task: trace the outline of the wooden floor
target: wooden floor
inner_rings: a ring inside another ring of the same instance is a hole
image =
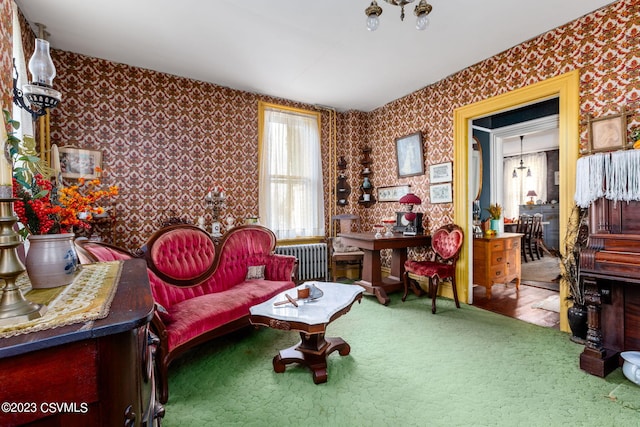
[[[559,293],[555,291],[525,285],[521,284],[520,288],[517,292],[514,284],[512,283],[506,286],[502,284],[497,284],[492,287],[492,297],[490,300],[486,298],[485,288],[480,286],[474,286],[473,295],[473,304],[474,306],[507,316],[519,319],[536,325],[558,329],[559,327],[559,313],[538,308],[532,308],[532,305],[550,296]]]

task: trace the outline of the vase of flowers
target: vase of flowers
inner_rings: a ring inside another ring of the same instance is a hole
[[[98,203],[102,199],[118,195],[117,187],[111,187],[106,190],[101,189],[99,178],[89,181],[79,179],[77,184],[58,188],[53,186],[52,182],[39,173],[32,174],[29,168],[14,168],[13,190],[15,199],[14,209],[23,227],[19,232],[30,241],[25,263],[29,278],[33,288],[47,288],[68,285],[73,281],[78,263],[73,244],[74,230],[90,228],[91,214],[101,214],[103,210]],[[82,218],[78,215],[82,212],[88,212]]]
[[[490,215],[490,229],[496,232],[500,232],[500,223],[502,212],[502,205],[495,203],[497,204],[491,204],[487,210]]]

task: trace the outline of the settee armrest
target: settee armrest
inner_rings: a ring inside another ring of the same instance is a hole
[[[268,256],[268,261],[265,267],[265,278],[269,280],[280,281],[289,281],[294,280],[295,269],[297,261],[295,256],[276,254],[272,254]]]

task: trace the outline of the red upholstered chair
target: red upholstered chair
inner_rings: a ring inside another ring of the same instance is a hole
[[[405,301],[411,281],[417,287],[417,281],[409,276],[410,273],[419,276],[427,277],[429,281],[429,293],[432,298],[432,313],[436,314],[436,299],[439,282],[444,279],[450,278],[456,307],[460,307],[457,293],[455,273],[456,269],[456,265],[464,239],[464,235],[462,229],[458,226],[454,224],[449,224],[440,228],[433,234],[431,247],[433,255],[432,260],[426,261],[421,261],[407,260],[404,265],[405,269],[404,278],[404,294],[401,301]]]

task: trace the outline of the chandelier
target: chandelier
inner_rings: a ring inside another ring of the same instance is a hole
[[[416,24],[416,29],[421,30],[425,30],[429,23],[428,16],[432,10],[432,6],[425,0],[420,0],[414,9],[414,13],[417,17]],[[367,16],[367,27],[369,31],[375,31],[379,25],[379,17],[382,13],[382,9],[375,0],[373,0],[370,6],[365,9],[365,13]],[[404,6],[416,0],[384,0],[388,3],[392,5],[401,7],[401,12],[400,16],[402,22],[405,16]]]
[[[520,166],[514,168],[512,175],[512,178],[518,178],[518,174],[516,170],[516,169],[521,171],[522,174],[525,168],[527,171],[526,177],[531,177],[532,175],[530,168],[524,166],[523,159],[523,140],[524,136],[520,136],[521,147],[520,162]]]

